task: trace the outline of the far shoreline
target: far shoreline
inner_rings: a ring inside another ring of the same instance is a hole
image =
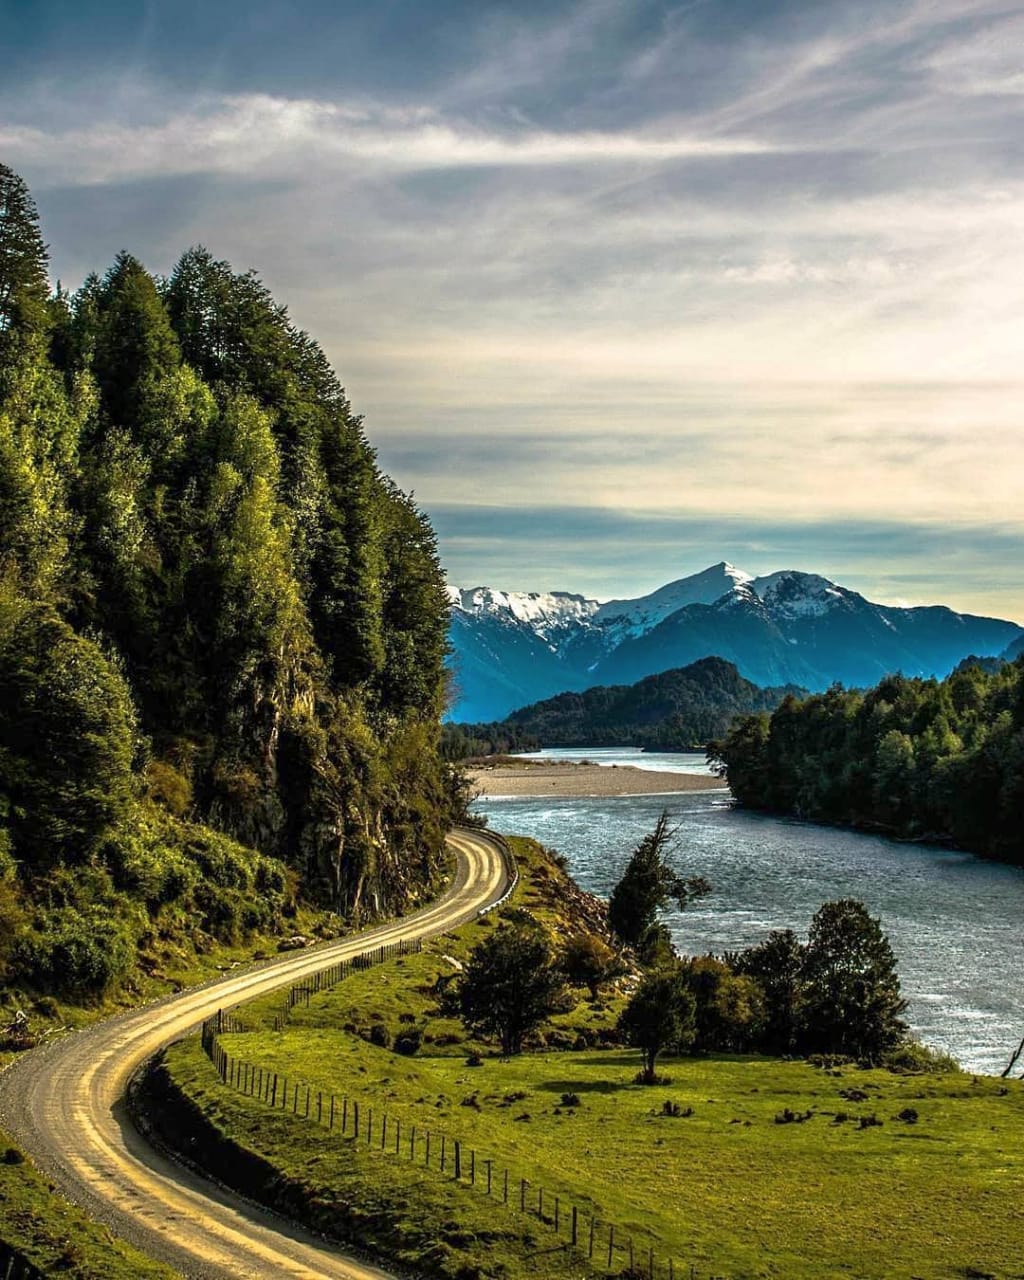
[[[476,796],[485,799],[525,796],[579,798],[594,796],[623,796],[715,791],[728,793],[728,786],[715,776],[647,770],[631,765],[603,765],[554,761],[515,760],[505,757],[490,763],[480,763],[466,770]]]

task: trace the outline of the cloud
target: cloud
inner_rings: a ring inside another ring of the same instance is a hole
[[[725,558],[754,574],[810,567],[877,602],[904,605],[946,604],[961,610],[1024,621],[1024,528],[1004,525],[952,525],[936,522],[753,519],[742,515],[724,515],[711,519],[680,515],[656,517],[641,512],[595,507],[567,509],[555,506],[496,507],[483,504],[439,505],[432,514],[447,552],[450,580],[464,586],[498,585],[506,589],[576,591],[603,599],[617,595],[620,583],[628,582],[630,594],[641,594]],[[1006,566],[996,580],[991,575],[994,562]]]
[[[669,577],[671,552],[635,523],[642,513],[683,537],[691,569],[729,554],[727,518],[746,522],[735,559],[747,544],[801,552],[801,567],[829,570],[825,557],[872,583],[946,572],[963,599],[1013,612],[1019,476],[1023,470],[1020,282],[1024,277],[1024,175],[1019,142],[1019,13],[994,0],[865,0],[865,4],[589,0],[555,7],[441,4],[417,26],[412,6],[380,14],[327,6],[305,38],[284,4],[263,17],[226,5],[206,42],[156,26],[102,57],[123,59],[116,75],[89,45],[70,75],[45,62],[0,86],[0,156],[22,170],[38,195],[57,273],[71,284],[127,246],[160,272],[193,240],[244,267],[253,265],[334,360],[387,465],[430,511],[500,508],[517,537],[452,534],[442,543],[462,576],[526,586],[529,563],[560,567],[561,586],[603,574],[607,594],[631,592],[643,560],[604,538],[600,573],[590,568],[585,536],[514,515],[529,506],[623,513],[621,533],[655,549]],[[959,531],[995,527],[988,570],[979,534],[959,557],[953,541],[921,540],[944,523]]]
[[[776,145],[738,136],[723,137],[665,129],[643,133],[582,131],[560,133],[529,128],[490,130],[438,116],[431,108],[383,109],[378,106],[281,98],[257,94],[205,99],[156,123],[110,119],[51,129],[22,125],[0,127],[0,145],[16,164],[26,160],[40,172],[44,182],[91,184],[199,173],[237,176],[301,176],[314,164],[334,170],[352,162],[393,172],[476,167],[499,168],[589,165],[653,164],[706,157],[755,155],[780,150]]]

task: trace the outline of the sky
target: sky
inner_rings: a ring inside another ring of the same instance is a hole
[[[631,597],[725,558],[756,574],[791,567],[824,574],[879,601],[946,604],[1024,621],[1024,5],[984,0],[683,0],[516,0],[310,0],[184,1],[0,0],[0,158],[26,178],[38,203],[55,275],[71,288],[125,247],[161,273],[193,242],[258,273],[330,355],[385,467],[432,517],[452,582]]]

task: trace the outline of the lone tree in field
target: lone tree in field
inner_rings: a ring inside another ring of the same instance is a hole
[[[678,830],[669,826],[668,810],[663,810],[653,830],[644,836],[634,851],[622,877],[613,890],[609,901],[608,916],[611,929],[623,942],[636,948],[642,957],[656,951],[666,935],[658,920],[658,912],[674,901],[682,911],[691,902],[712,892],[710,883],[702,877],[681,878],[664,858]]]
[[[901,1017],[907,1003],[902,999],[893,951],[877,920],[869,915],[863,904],[851,898],[825,903],[813,918],[802,964],[803,996],[803,1040],[815,1051],[848,1055],[876,1063],[886,1051],[901,1043],[907,1028]]]
[[[473,949],[467,962],[458,993],[461,1016],[465,1025],[474,1035],[498,1037],[504,1056],[520,1053],[524,1037],[553,1012],[562,989],[562,977],[555,965],[549,943],[539,927],[518,922],[495,932]]]
[[[587,987],[593,1001],[598,999],[600,985],[622,975],[625,971],[625,966],[616,951],[595,934],[579,933],[569,939],[561,956],[560,966],[570,985]]]
[[[695,1002],[682,971],[676,967],[647,974],[619,1018],[618,1030],[629,1045],[642,1051],[643,1057],[642,1083],[656,1084],[655,1061],[661,1051],[680,1052],[693,1042],[695,1031]]]

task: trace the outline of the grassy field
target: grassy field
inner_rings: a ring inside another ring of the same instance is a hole
[[[639,1055],[601,1042],[617,1016],[618,997],[594,1004],[583,998],[546,1026],[533,1051],[507,1062],[465,1037],[460,1024],[437,1013],[438,987],[494,922],[481,921],[426,946],[423,952],[357,974],[293,1012],[283,1031],[262,1030],[222,1037],[229,1053],[318,1091],[350,1098],[403,1126],[435,1133],[434,1170],[419,1167],[363,1146],[222,1087],[194,1044],[175,1047],[168,1058],[171,1070],[221,1129],[341,1205],[388,1204],[423,1247],[439,1221],[445,1257],[433,1270],[452,1275],[570,1275],[565,1253],[550,1252],[554,1233],[439,1173],[435,1135],[457,1139],[501,1170],[545,1188],[549,1218],[554,1195],[569,1204],[636,1239],[638,1266],[649,1245],[700,1277],[1000,1277],[1024,1277],[1024,1086],[966,1074],[906,1075],[760,1059],[666,1060],[670,1085],[652,1088],[634,1084]],[[517,905],[531,907],[556,933],[568,931],[563,878],[531,843],[515,845],[525,874]],[[415,1026],[424,1034],[420,1051],[408,1058],[373,1043]],[[278,998],[239,1012],[270,1025],[283,1006]],[[472,1051],[483,1053],[482,1066],[466,1065]],[[551,1044],[598,1046],[552,1051]],[[683,1114],[665,1115],[666,1101]]]

